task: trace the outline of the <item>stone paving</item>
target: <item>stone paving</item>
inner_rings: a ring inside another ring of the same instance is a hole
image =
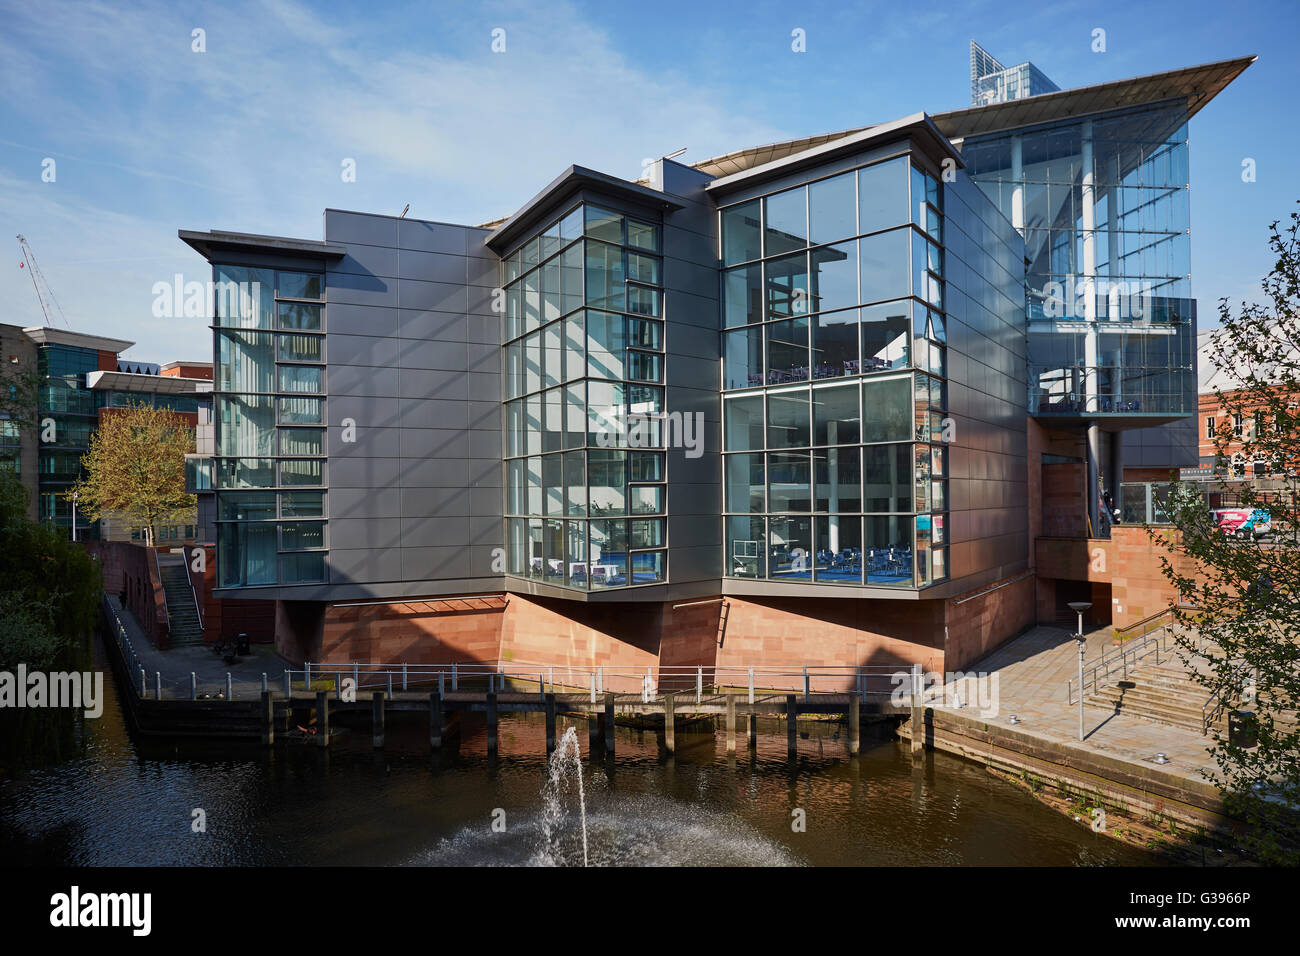
[[[1021,719],[1014,727],[1019,733],[1040,736],[1057,744],[1065,744],[1205,782],[1201,772],[1216,766],[1206,750],[1212,740],[1192,731],[1084,704],[1086,740],[1078,741],[1078,704],[1067,704],[1066,681],[1077,676],[1078,654],[1073,632],[1058,627],[1038,626],[970,667],[968,672],[998,674],[997,715],[988,722],[1010,727],[1007,717],[1013,713]],[[1113,647],[1113,635],[1109,627],[1087,633],[1085,659],[1090,662]],[[935,709],[951,711],[972,718],[981,713],[973,700],[959,709],[936,702]],[[1170,762],[1161,766],[1151,762],[1156,752],[1165,752]],[[945,686],[944,701],[952,703],[953,686]]]
[[[199,693],[225,693],[226,673],[230,672],[235,699],[259,696],[262,674],[266,673],[271,689],[282,689],[285,664],[270,644],[251,644],[250,655],[241,657],[236,663],[228,664],[207,645],[189,645],[161,651],[152,643],[128,608],[123,608],[117,595],[108,595],[106,599],[125,627],[140,664],[146,669],[149,696],[154,694],[155,673],[161,673],[164,697],[190,697],[190,673],[194,673]]]

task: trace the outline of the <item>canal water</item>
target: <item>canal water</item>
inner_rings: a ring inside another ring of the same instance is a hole
[[[78,724],[76,744],[54,761],[6,761],[0,776],[0,858],[10,864],[117,865],[582,865],[583,816],[591,865],[1159,865],[1158,858],[1090,831],[974,765],[939,753],[915,770],[905,747],[892,739],[864,734],[862,753],[851,760],[840,724],[801,722],[798,759],[787,760],[785,730],[773,723],[751,757],[741,736],[737,755],[728,757],[721,733],[678,731],[678,755],[662,755],[654,731],[618,728],[615,761],[588,761],[585,723],[560,720],[576,728],[583,753],[580,801],[574,768],[552,780],[545,757],[542,718],[502,718],[499,757],[488,758],[482,723],[465,722],[457,751],[430,758],[425,721],[390,718],[385,751],[373,751],[364,720],[328,750],[285,740],[270,751],[256,744],[161,740],[130,735],[111,674],[106,674],[104,715]],[[202,811],[206,832],[195,832],[196,811]],[[108,670],[97,645],[94,664]]]

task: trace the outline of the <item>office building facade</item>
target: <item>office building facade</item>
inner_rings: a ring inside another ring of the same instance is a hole
[[[1179,426],[1195,410],[1194,311],[1187,274],[1187,119],[1250,62],[1246,60],[877,125],[729,154],[690,166],[663,158],[637,183],[573,165],[507,219],[475,227],[326,209],[322,241],[222,232],[180,232],[213,267],[215,532],[218,595],[276,602],[279,649],[293,660],[584,662],[647,665],[916,663],[955,670],[1045,615],[1037,555],[1044,530],[1044,477],[1073,476],[1051,506],[1073,510],[1083,539],[1101,535],[1093,493],[1102,474],[1124,479],[1126,433]],[[1142,467],[1178,467],[1178,437],[1150,443]],[[1135,301],[1115,302],[1120,281]]]

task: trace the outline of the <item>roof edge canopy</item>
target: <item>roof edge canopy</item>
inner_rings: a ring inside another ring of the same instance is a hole
[[[134,346],[135,342],[68,330],[62,330],[46,326],[24,327],[23,333],[37,345],[62,345],[120,353]]]
[[[178,230],[178,237],[210,262],[224,252],[302,256],[324,260],[339,259],[346,255],[346,247],[321,241],[212,230],[207,232],[186,230]]]
[[[578,165],[572,165],[496,228],[483,242],[497,254],[502,254],[514,240],[519,238],[533,227],[541,224],[542,220],[567,198],[583,188],[590,188],[619,198],[668,211],[674,211],[685,207],[685,202],[663,192]]]

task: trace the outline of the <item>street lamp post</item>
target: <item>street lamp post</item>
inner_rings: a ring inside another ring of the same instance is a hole
[[[76,542],[76,508],[78,497],[78,492],[73,491],[71,498],[72,504],[71,537],[73,542]]]
[[[1078,730],[1079,740],[1083,741],[1085,737],[1084,724],[1084,708],[1083,704],[1084,694],[1084,661],[1086,644],[1083,634],[1083,613],[1092,607],[1091,602],[1070,602],[1068,606],[1078,614],[1078,631],[1076,635],[1076,642],[1078,650],[1078,668],[1079,690],[1078,717]]]

